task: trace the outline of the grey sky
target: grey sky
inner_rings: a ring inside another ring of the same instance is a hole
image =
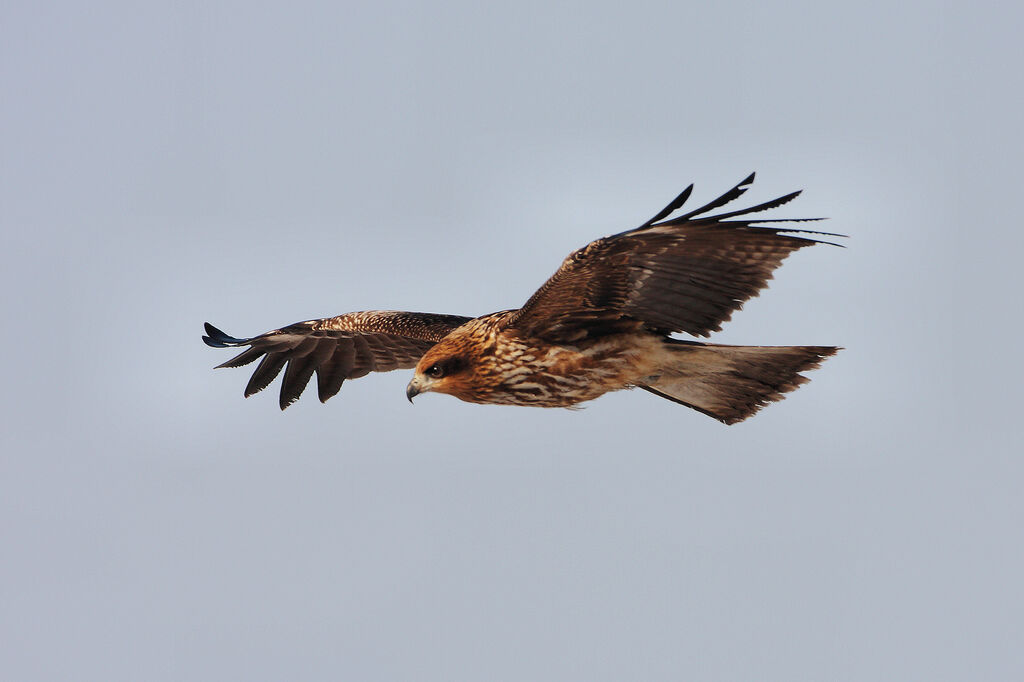
[[[16,680],[878,680],[1016,679],[1024,674],[1024,609],[1020,440],[1020,217],[1022,11],[1000,3],[820,3],[438,4],[58,3],[10,3],[0,8],[0,258],[7,379],[0,395],[0,678]],[[373,307],[476,315],[520,305],[574,247],[643,222],[692,180],[699,201],[725,189],[756,169],[751,201],[807,190],[778,216],[830,216],[827,229],[850,234],[849,247],[802,250],[715,340],[751,344],[838,344],[847,347],[786,400],[734,428],[636,390],[607,396],[579,411],[479,407],[428,394],[410,408],[402,393],[410,374],[401,371],[350,382],[324,407],[309,394],[282,415],[273,390],[243,401],[246,372],[210,368],[228,358],[199,342],[204,320],[245,336],[295,321]]]

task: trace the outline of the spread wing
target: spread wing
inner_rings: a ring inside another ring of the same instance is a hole
[[[217,367],[239,367],[261,359],[245,389],[245,397],[265,389],[284,368],[279,404],[282,410],[299,398],[312,376],[316,372],[319,400],[324,402],[337,393],[346,379],[358,378],[372,372],[414,367],[423,353],[454,329],[473,318],[448,315],[395,311],[364,311],[329,318],[300,322],[251,338],[233,338],[206,322],[203,342],[212,347],[248,347],[245,351]]]
[[[553,342],[569,343],[586,338],[643,327],[667,333],[682,332],[704,337],[719,329],[745,301],[757,295],[772,277],[772,273],[791,252],[821,241],[812,237],[836,234],[758,225],[817,219],[757,220],[749,215],[783,205],[799,195],[799,191],[746,209],[709,216],[705,215],[742,195],[753,181],[753,173],[740,184],[707,205],[666,221],[690,196],[692,185],[649,221],[635,229],[598,240],[569,255],[557,271],[511,319],[508,326]]]

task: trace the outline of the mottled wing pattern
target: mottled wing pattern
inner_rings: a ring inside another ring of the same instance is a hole
[[[217,367],[240,367],[261,359],[243,393],[247,397],[264,389],[284,370],[279,403],[282,410],[299,398],[314,373],[316,373],[319,399],[324,402],[337,393],[345,380],[362,377],[369,373],[414,367],[423,353],[451,331],[472,318],[458,316],[397,311],[364,311],[323,319],[300,322],[251,338],[233,338],[208,323],[203,341],[214,347],[248,347],[245,351]]]
[[[822,232],[761,226],[757,224],[806,221],[811,219],[756,220],[745,216],[783,205],[799,195],[799,191],[743,210],[708,216],[704,215],[741,196],[753,181],[754,174],[711,203],[669,220],[664,220],[683,205],[692,191],[692,184],[656,216],[638,228],[593,242],[567,257],[557,272],[538,290],[510,321],[510,326],[551,342],[566,343],[642,327],[666,333],[683,332],[702,337],[718,330],[745,301],[757,295],[772,277],[772,273],[792,251],[821,242],[813,236],[843,236]]]

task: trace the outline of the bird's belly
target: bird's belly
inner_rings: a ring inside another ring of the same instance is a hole
[[[640,342],[631,337],[615,337],[582,347],[548,346],[541,350],[536,346],[508,354],[509,361],[498,373],[500,380],[494,383],[494,391],[480,402],[543,407],[570,407],[598,397],[610,391],[631,387],[638,379],[650,373],[649,361],[652,356],[647,337]]]

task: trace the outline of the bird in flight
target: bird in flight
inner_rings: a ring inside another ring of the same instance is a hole
[[[426,392],[446,393],[467,402],[544,407],[572,407],[611,391],[637,387],[733,425],[808,381],[800,372],[813,369],[840,349],[830,346],[744,346],[713,344],[671,337],[674,332],[705,338],[766,286],[776,268],[791,252],[841,235],[780,226],[813,219],[758,219],[751,214],[779,207],[800,195],[798,191],[746,209],[707,215],[743,195],[755,179],[753,174],[709,204],[674,217],[694,190],[691,184],[660,212],[639,227],[594,241],[569,255],[555,273],[519,308],[476,317],[397,311],[365,311],[300,322],[250,338],[233,338],[206,322],[204,342],[211,347],[247,347],[242,353],[217,367],[239,367],[260,360],[245,389],[246,398],[268,386],[283,369],[279,403],[282,410],[299,398],[315,372],[320,402],[335,396],[345,380],[394,369],[416,368],[406,392],[409,399]]]

